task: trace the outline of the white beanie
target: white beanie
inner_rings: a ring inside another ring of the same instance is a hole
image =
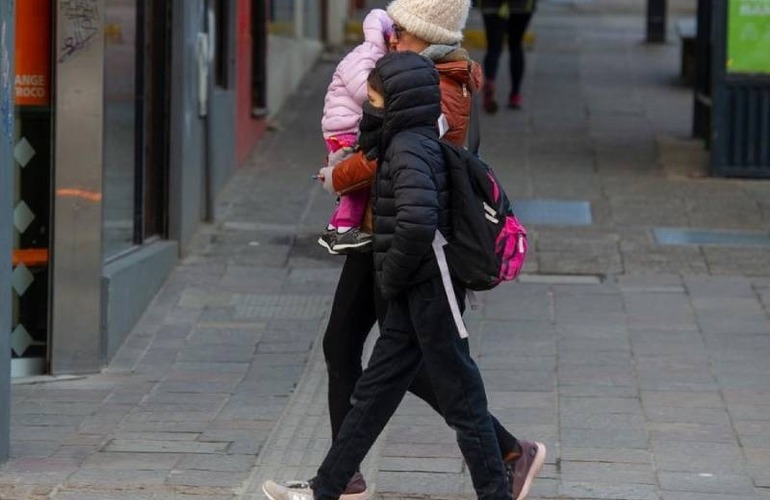
[[[395,22],[409,32],[431,44],[441,44],[450,45],[458,43],[463,39],[462,31],[465,26],[468,17],[470,6],[470,0],[394,0],[387,6],[387,12]]]

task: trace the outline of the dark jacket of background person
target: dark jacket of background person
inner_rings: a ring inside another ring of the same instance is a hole
[[[474,6],[479,7],[484,14],[492,14],[497,13],[504,4],[508,4],[509,12],[514,13],[530,13],[534,11],[536,6],[536,0],[475,0]]]
[[[437,86],[438,73],[424,71],[425,66],[435,67],[427,58],[395,58],[379,69],[387,97],[379,150],[384,152],[379,159],[373,198],[374,226],[374,263],[379,285],[385,298],[392,298],[408,287],[437,276],[439,271],[431,245],[437,228],[448,235],[449,225],[449,203],[448,180],[438,139],[437,120],[441,112],[441,96]]]

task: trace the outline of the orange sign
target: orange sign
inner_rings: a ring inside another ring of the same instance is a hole
[[[15,86],[15,104],[22,106],[33,106],[48,105],[50,101],[50,88],[51,62],[50,58],[51,44],[51,0],[24,0],[16,3],[16,12],[15,63],[16,67]]]

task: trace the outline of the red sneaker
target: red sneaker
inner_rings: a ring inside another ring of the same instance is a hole
[[[522,451],[521,456],[512,462],[506,462],[506,466],[510,467],[512,475],[512,496],[513,500],[522,500],[526,499],[535,478],[543,466],[547,453],[546,447],[543,443],[537,442],[519,441]]]
[[[346,488],[340,498],[340,500],[366,500],[370,498],[370,492],[367,487],[365,480],[360,472],[356,472],[349,482]]]
[[[508,107],[512,109],[521,109],[522,99],[520,94],[511,94]]]

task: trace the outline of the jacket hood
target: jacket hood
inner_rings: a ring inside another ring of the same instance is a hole
[[[365,18],[363,22],[363,31],[365,41],[374,44],[384,52],[388,52],[388,42],[392,29],[393,23],[392,19],[388,16],[387,12],[381,9],[373,9]]]
[[[464,49],[460,48],[453,51],[440,60],[436,62],[437,71],[445,78],[449,78],[461,85],[465,85],[472,89],[480,89],[483,85],[483,72],[480,65],[474,61],[470,59],[468,52]]]
[[[439,85],[439,77],[433,62],[415,53],[409,51],[389,53],[377,62],[376,69],[382,81],[385,92],[385,112],[381,139],[383,145],[387,145],[395,134],[406,129],[425,127],[435,129],[437,121],[441,113],[441,93]]]

